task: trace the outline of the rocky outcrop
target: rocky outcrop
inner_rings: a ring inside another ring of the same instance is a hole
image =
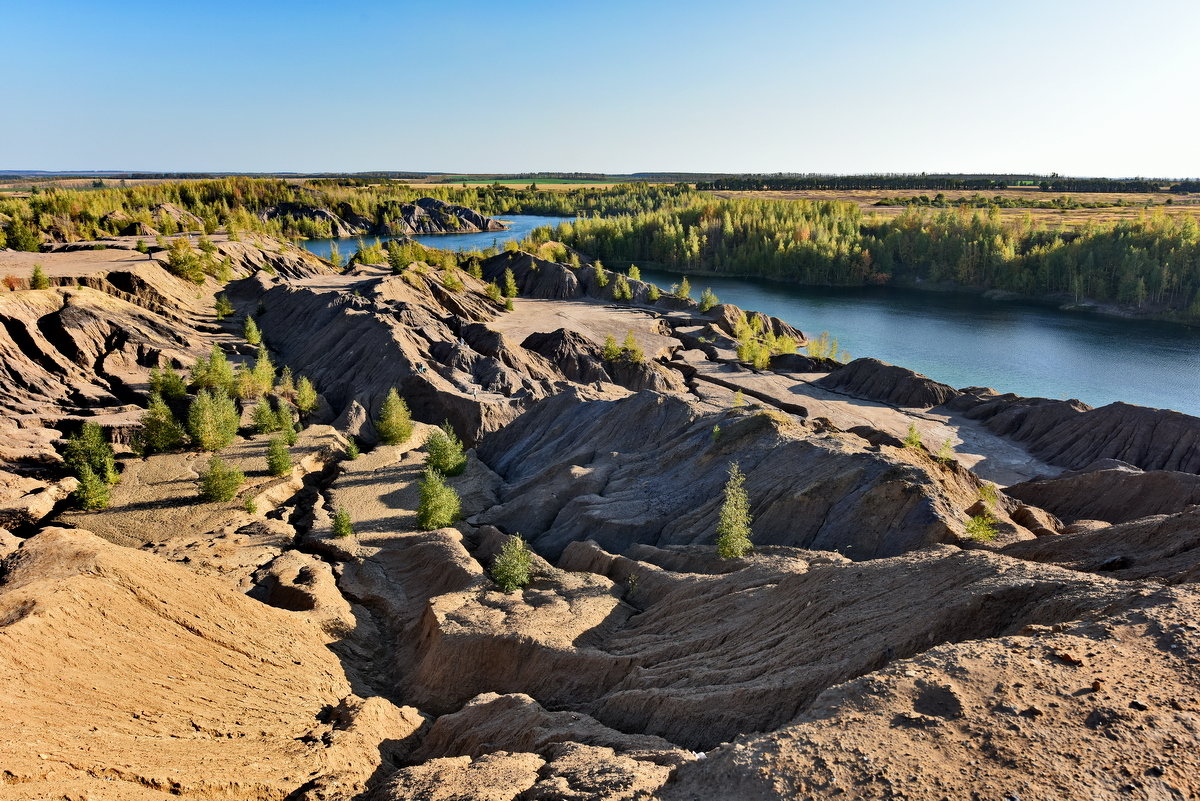
[[[503,224],[466,207],[427,197],[419,199],[412,203],[385,202],[366,214],[360,213],[347,203],[340,204],[336,210],[295,202],[281,203],[263,210],[259,216],[265,220],[281,218],[305,219],[328,225],[331,236],[340,238],[364,234],[386,235],[468,233],[506,230]]]
[[[1158,470],[1144,471],[1121,463],[1101,462],[1092,469],[1064,474],[1055,478],[1026,482],[1005,488],[1006,494],[1050,511],[1069,523],[1080,519],[1103,520],[1112,523],[1122,523],[1152,515],[1176,513],[1191,505],[1200,504],[1200,475],[1175,471]]]
[[[602,349],[580,334],[561,328],[552,332],[532,334],[521,343],[523,347],[543,356],[558,368],[566,378],[577,383],[612,382],[634,391],[649,390],[660,392],[686,392],[686,386],[677,371],[668,369],[653,361],[643,360],[635,362],[624,356],[614,360],[604,360]]]
[[[1155,409],[1118,402],[1094,409],[1076,400],[1064,401],[997,394],[991,389],[971,388],[947,405],[950,409],[963,412],[968,418],[983,420],[990,430],[1026,444],[1031,453],[1051,464],[1079,470],[1100,459],[1118,460],[1145,470],[1165,470],[1200,473],[1200,419],[1170,410]]]
[[[979,483],[970,474],[935,462],[923,451],[872,446],[859,437],[835,432],[773,412],[736,409],[717,415],[702,410],[689,399],[646,393],[606,400],[586,401],[572,390],[540,404],[483,442],[478,456],[505,480],[500,505],[477,518],[522,533],[543,553],[555,559],[573,540],[594,539],[608,550],[620,552],[637,543],[674,545],[712,542],[728,465],[736,460],[745,474],[755,520],[756,543],[838,551],[856,559],[879,558],[935,543],[957,541],[968,516],[963,511],[977,502]],[[1033,535],[1015,524],[1008,531],[1014,538]]]
[[[866,399],[906,408],[928,409],[945,404],[957,396],[959,392],[948,385],[942,384],[905,368],[894,366],[872,358],[859,358],[833,371],[828,375],[816,381],[816,385],[830,390]]]

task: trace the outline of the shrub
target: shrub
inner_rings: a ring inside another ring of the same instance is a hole
[[[116,483],[119,477],[116,471],[113,451],[100,426],[94,423],[84,423],[80,431],[75,435],[67,439],[63,447],[63,460],[81,479],[85,468],[90,470],[96,477],[108,484]]]
[[[611,295],[613,300],[618,301],[631,301],[633,297],[632,291],[626,277],[622,275],[618,275],[612,283]]]
[[[349,436],[345,452],[347,460],[356,460],[360,455],[360,449],[354,436]]]
[[[267,458],[268,469],[272,476],[281,477],[290,474],[294,465],[287,445],[282,437],[273,437],[268,445]]]
[[[163,398],[172,399],[181,399],[187,395],[187,385],[182,376],[169,366],[161,368],[153,368],[150,373],[149,385],[152,394],[157,394]]]
[[[345,538],[353,535],[353,526],[348,511],[343,507],[339,507],[335,512],[332,523],[332,533],[335,538]]]
[[[188,410],[188,432],[197,447],[205,451],[216,451],[229,445],[236,436],[239,422],[239,415],[234,401],[225,393],[206,389],[200,391]]]
[[[4,275],[3,282],[4,286],[10,291],[16,291],[20,285],[20,280],[12,273]]]
[[[488,298],[497,303],[501,303],[503,300],[503,294],[498,285],[493,281],[486,286],[485,292]]]
[[[228,466],[219,456],[213,456],[210,460],[207,469],[201,474],[200,483],[200,495],[203,500],[211,502],[228,502],[234,498],[245,477],[241,470]]]
[[[248,496],[243,504],[243,508],[248,514],[255,515],[257,514],[257,503],[253,497]]]
[[[278,401],[276,411],[278,429],[289,447],[295,445],[298,439],[298,431],[293,420],[292,409],[286,402]]]
[[[691,287],[689,279],[685,276],[684,276],[677,290],[678,296],[682,298],[690,298]]]
[[[993,509],[998,505],[999,499],[997,489],[995,485],[990,483],[983,483],[980,487],[978,493],[978,499]]]
[[[745,405],[745,399],[743,390],[739,389],[734,392],[732,404],[735,409]]]
[[[234,313],[234,307],[226,295],[223,293],[217,295],[215,302],[215,313],[218,320],[223,320]]]
[[[711,439],[714,444],[719,440],[721,433],[721,429],[719,424],[714,426],[711,432]]]
[[[86,510],[97,510],[107,508],[110,502],[110,486],[87,465],[83,465],[79,472],[79,485],[74,492],[74,496],[81,507]]]
[[[214,344],[207,359],[201,358],[193,365],[191,375],[191,384],[198,389],[228,393],[234,389],[234,370],[219,345]]]
[[[33,271],[31,278],[31,288],[37,290],[42,290],[50,288],[50,282],[48,277],[40,264],[34,264]]]
[[[446,269],[443,274],[442,283],[443,287],[449,291],[456,292],[463,290],[465,285],[453,269]]]
[[[630,265],[630,266],[627,272],[628,278],[632,280],[640,280],[641,276],[640,269],[635,265]]]
[[[515,307],[514,303],[512,298],[507,298],[504,302],[504,309],[507,311],[513,311]]]
[[[724,488],[724,501],[719,513],[717,527],[717,552],[723,558],[741,558],[752,549],[751,534],[751,519],[748,496],[744,488],[745,478],[741,471],[737,462],[732,462],[729,467],[728,478]]]
[[[965,533],[973,540],[983,542],[989,542],[996,539],[998,532],[996,526],[997,520],[988,511],[971,517],[965,528]]]
[[[719,299],[710,288],[706,288],[702,291],[699,303],[699,311],[706,312],[719,304]]]
[[[850,355],[847,351],[840,349],[838,340],[832,337],[828,331],[822,331],[818,337],[808,342],[806,348],[807,355],[816,358],[826,358],[838,361],[845,362],[850,361]]]
[[[262,344],[263,339],[262,334],[260,329],[252,317],[246,316],[243,327],[243,337],[249,344],[257,346]]]
[[[631,330],[627,332],[626,336],[623,342],[622,352],[626,359],[633,363],[639,363],[643,362],[645,357],[644,352],[639,345]]]
[[[649,301],[654,302],[659,300],[661,296],[661,292],[657,286],[653,284],[650,284],[647,291],[647,297]]]
[[[906,435],[903,440],[904,447],[914,449],[920,449],[922,446],[922,441],[919,433],[914,423],[910,423],[908,427]]]
[[[457,437],[449,421],[445,421],[442,425],[431,434],[426,443],[427,456],[426,465],[446,476],[456,476],[464,472],[467,462],[461,440]]]
[[[935,458],[940,462],[948,463],[954,460],[955,455],[950,438],[946,439],[941,444],[935,454]]]
[[[501,548],[492,565],[491,576],[498,586],[506,592],[513,592],[529,584],[532,564],[532,556],[525,542],[518,534],[510,537]]]
[[[518,293],[518,289],[515,280],[515,276],[510,268],[506,268],[502,276],[503,286],[503,293],[504,297],[511,298],[517,297]]]
[[[138,444],[143,455],[173,451],[182,447],[187,439],[182,425],[176,420],[170,408],[158,393],[152,393],[148,407],[141,417],[141,429],[138,436]]]
[[[622,352],[615,339],[612,335],[607,335],[604,346],[602,350],[602,357],[604,361],[614,361],[620,358]]]
[[[173,240],[168,251],[167,270],[177,276],[198,284],[203,283],[205,277],[200,259],[193,250],[189,241],[186,237],[180,237]]]
[[[434,469],[426,467],[420,486],[420,499],[417,514],[418,528],[427,531],[449,526],[459,519],[461,508],[461,502],[456,491],[446,483],[442,475]]]
[[[318,401],[318,396],[314,386],[309,378],[302,376],[299,380],[296,390],[295,404],[302,414],[309,414],[316,409]]]
[[[292,398],[296,393],[296,388],[291,368],[285,366],[281,371],[274,388],[277,393],[285,397]]]
[[[410,411],[404,400],[400,398],[396,389],[392,388],[387,395],[375,424],[380,442],[386,445],[395,445],[403,443],[409,439],[413,430],[413,424]]]

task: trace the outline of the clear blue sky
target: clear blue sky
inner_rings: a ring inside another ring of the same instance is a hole
[[[1056,172],[1079,175],[1200,177],[1200,0],[804,1],[800,0],[540,2],[311,2],[303,1],[177,2],[0,0],[5,76],[0,104],[0,168],[196,171],[354,171],[378,169],[481,172],[546,171]]]

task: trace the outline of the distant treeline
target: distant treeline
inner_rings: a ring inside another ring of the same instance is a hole
[[[1144,179],[1075,178],[1056,176],[983,176],[979,177],[922,175],[799,176],[744,175],[723,177],[697,183],[697,189],[709,191],[720,190],[767,190],[790,191],[831,190],[966,190],[984,191],[1016,187],[1038,188],[1044,191],[1061,192],[1114,192],[1147,193],[1164,191],[1164,187],[1179,185],[1175,182]]]
[[[941,192],[931,198],[927,195],[886,197],[876,201],[875,206],[917,206],[943,208],[963,207],[982,208],[1025,208],[1059,210],[1125,207],[1143,207],[1149,205],[1174,204],[1174,198],[1167,198],[1163,204],[1155,203],[1153,198],[1128,199],[1121,197],[1114,200],[1102,199],[1084,200],[1068,195],[1064,195],[1043,199],[1037,196],[1021,195],[998,195],[988,196],[978,193],[969,196],[947,197]]]
[[[781,201],[698,197],[650,212],[617,217],[585,219],[538,232],[538,238],[556,238],[581,251],[611,262],[655,262],[678,270],[764,277],[813,285],[917,284],[923,282],[950,282],[966,287],[1007,290],[1031,296],[1052,294],[1139,306],[1151,304],[1164,314],[1200,318],[1200,228],[1194,218],[1157,213],[1133,222],[1086,226],[1078,231],[1051,230],[1031,222],[1003,223],[996,208],[981,213],[959,208],[932,213],[911,207],[895,219],[865,218],[855,204],[831,201]]]

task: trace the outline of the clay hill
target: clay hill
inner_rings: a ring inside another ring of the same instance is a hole
[[[13,290],[0,293],[0,434],[0,799],[584,800],[851,798],[884,799],[1182,799],[1200,796],[1200,419],[1120,403],[1104,407],[951,387],[871,358],[844,364],[803,354],[806,334],[782,321],[724,304],[709,308],[579,260],[579,266],[516,250],[458,266],[358,264],[344,273],[286,242],[215,234],[206,243],[222,271],[187,279],[165,250],[138,251],[136,235],[0,255]],[[228,501],[199,495],[212,455],[184,442],[141,456],[152,386],[169,366],[181,376],[167,412],[185,419],[195,406],[214,347],[244,384],[270,358],[268,386],[239,391],[221,459],[244,474]],[[466,444],[465,465],[444,478],[462,507],[450,526],[424,524],[418,512],[442,424]],[[116,456],[107,502],[86,508],[72,457],[83,423],[95,423]],[[754,550],[724,558],[713,545],[731,463],[745,476]],[[471,215],[421,202],[364,220],[330,209],[350,230],[422,231]],[[495,578],[516,534],[530,545],[528,580],[509,592]],[[393,389],[412,411],[413,431],[397,439],[381,418]],[[285,434],[293,432],[282,469],[267,469]],[[306,402],[296,385],[303,377],[318,393]],[[35,262],[50,286],[31,288]]]
[[[265,209],[260,216],[266,221],[277,217],[302,218],[326,223],[333,237],[348,237],[363,234],[386,235],[456,233],[468,233],[505,230],[501,222],[487,217],[470,208],[427,197],[418,199],[412,203],[389,201],[380,205],[369,215],[358,212],[346,204],[334,209],[295,202],[284,203]]]

